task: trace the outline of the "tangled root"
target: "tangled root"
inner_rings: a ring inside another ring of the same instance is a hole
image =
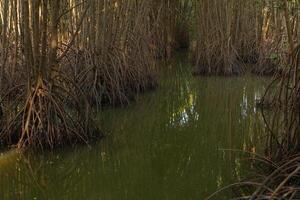
[[[23,85],[9,92],[5,97],[8,97],[16,90],[22,91],[15,100],[10,103],[4,97],[4,103],[9,103],[5,110],[2,121],[2,127],[0,134],[1,140],[8,144],[13,144],[17,146],[17,148],[23,148],[28,146],[53,148],[65,144],[80,143],[88,143],[88,140],[92,132],[90,128],[92,125],[89,112],[90,110],[87,102],[84,102],[78,91],[74,92],[76,87],[66,87],[69,85],[62,81],[56,81],[57,84],[50,83],[38,77],[36,84],[32,87],[25,89],[26,85]]]

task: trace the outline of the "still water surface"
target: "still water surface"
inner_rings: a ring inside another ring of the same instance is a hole
[[[219,188],[239,178],[244,169],[241,164],[243,157],[239,154],[223,149],[241,149],[249,151],[258,151],[259,143],[262,139],[264,126],[262,122],[261,115],[255,108],[255,99],[259,99],[263,93],[266,81],[259,78],[250,76],[236,77],[193,77],[189,66],[181,58],[165,65],[160,80],[160,87],[156,90],[139,96],[136,102],[125,108],[108,109],[102,112],[99,122],[108,136],[90,147],[83,146],[58,150],[52,153],[40,152],[22,154],[12,151],[0,155],[0,200],[64,199],[69,200],[186,200],[203,199]]]

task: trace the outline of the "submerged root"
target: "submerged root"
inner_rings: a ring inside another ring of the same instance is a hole
[[[250,160],[253,161],[256,168],[256,172],[254,176],[238,183],[235,183],[223,188],[211,195],[208,199],[216,199],[221,196],[223,192],[227,192],[228,190],[232,190],[233,194],[232,193],[233,199],[258,200],[267,200],[288,199],[295,200],[300,198],[300,183],[299,179],[300,173],[300,155],[291,156],[277,162],[275,162],[266,157],[262,157],[258,155],[254,155],[254,158]],[[253,166],[253,162],[251,165]]]
[[[270,169],[271,173],[265,177],[261,183],[261,185],[255,188],[255,192],[251,195],[251,199],[261,199],[261,197],[267,197],[267,199],[300,199],[300,183],[299,179],[300,173],[300,159],[299,155],[294,157],[290,157],[278,163],[275,168],[271,170]]]

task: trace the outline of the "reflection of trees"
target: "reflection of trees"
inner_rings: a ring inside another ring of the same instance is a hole
[[[87,149],[82,149],[78,148],[75,153],[65,153],[61,154],[61,152],[53,153],[45,153],[42,155],[38,155],[35,153],[30,152],[20,155],[17,161],[11,164],[11,170],[0,171],[1,178],[0,181],[0,199],[6,200],[13,199],[85,199],[88,195],[92,195],[89,190],[93,189],[93,185],[88,183],[93,180],[96,186],[97,181],[92,179],[94,178],[88,175],[91,170],[101,170],[94,165],[97,164],[97,159],[90,159],[86,157],[86,155],[93,156],[93,154],[86,153]]]
[[[233,174],[239,176],[242,172],[241,157],[230,151],[221,151],[217,149],[241,149],[250,150],[260,141],[262,129],[260,114],[254,108],[254,99],[258,96],[261,83],[255,79],[248,78],[233,78],[207,77],[193,78],[185,68],[176,66],[162,82],[162,86],[157,91],[141,96],[139,101],[135,104],[123,109],[117,109],[104,111],[105,121],[103,128],[112,132],[102,141],[91,148],[83,147],[39,155],[28,152],[9,165],[11,170],[2,170],[0,165],[0,199],[42,199],[47,196],[51,199],[118,199],[192,199],[201,198],[227,183]]]
[[[179,68],[177,73],[174,74],[171,78],[171,82],[172,84],[168,84],[166,92],[166,97],[163,102],[168,109],[167,114],[169,118],[168,126],[173,127],[184,126],[194,122],[197,121],[199,116],[195,108],[195,104],[197,100],[196,93],[192,84],[191,78],[187,71]]]

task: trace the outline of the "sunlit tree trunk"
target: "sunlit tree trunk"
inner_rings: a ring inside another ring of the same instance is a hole
[[[57,55],[58,47],[58,40],[59,42],[58,35],[58,30],[59,18],[60,4],[60,0],[51,0],[49,5],[50,9],[49,16],[50,14],[50,26],[49,30],[50,38],[49,60],[48,62],[50,67],[51,67],[51,78],[53,78],[56,74],[58,71]]]
[[[293,39],[292,29],[290,21],[289,11],[288,4],[288,0],[283,0],[284,2],[284,12],[285,22],[287,34],[289,46],[289,53],[291,54],[294,48],[294,44]]]
[[[8,23],[9,17],[8,19],[9,4],[9,0],[3,0],[2,3],[3,11],[2,24],[1,28],[2,28],[1,34],[2,38],[2,47],[1,45],[2,51],[0,52],[1,56],[1,63],[0,68],[1,66],[0,77],[0,90],[4,89],[3,88],[3,85],[5,72],[5,68],[7,60],[7,54],[8,40],[7,35],[8,37]]]
[[[22,36],[22,44],[23,42],[22,49],[23,53],[24,51],[25,59],[25,63],[27,71],[28,87],[30,88],[28,88],[30,91],[31,84],[32,70],[34,65],[33,61],[32,44],[30,27],[29,10],[29,4],[28,0],[24,0],[21,6],[22,6],[22,27],[23,25],[22,31],[23,35]]]

